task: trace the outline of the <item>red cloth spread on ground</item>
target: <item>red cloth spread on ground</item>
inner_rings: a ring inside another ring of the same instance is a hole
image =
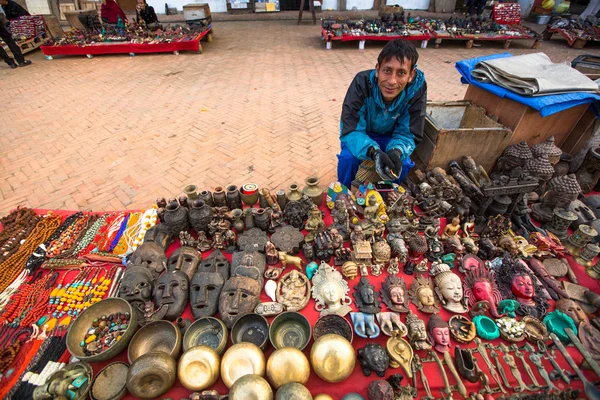
[[[348,393],[355,392],[367,399],[367,386],[372,380],[381,379],[373,372],[370,377],[364,377],[358,361],[351,376],[344,381],[336,384],[324,382],[312,371],[306,386],[314,396],[321,393],[326,393],[338,400]],[[436,398],[440,398],[444,385],[440,370],[436,363],[424,363],[423,372],[427,377],[432,393]],[[586,286],[596,293],[600,293],[600,283],[586,275],[584,268],[573,261],[572,257],[567,257],[569,263],[577,276],[580,285]],[[172,389],[162,396],[176,399],[187,398],[192,392],[183,387],[177,379]],[[369,343],[378,343],[385,347],[388,337],[382,333],[377,339],[364,339],[355,335],[352,344],[355,350]],[[315,309],[315,303],[311,296],[309,303],[301,312],[313,326],[319,317],[319,313]],[[109,361],[98,363],[91,363],[95,375],[105,366],[116,361],[127,362],[127,352],[125,351]],[[585,398],[582,383],[578,380],[568,385],[561,380],[552,381],[559,389],[564,390],[570,387],[581,390],[579,398]],[[381,290],[381,285],[388,275],[385,270],[378,278],[369,274],[369,279],[377,291]],[[349,295],[353,300],[350,308],[358,312],[352,294],[360,279],[360,275],[348,282],[350,290]],[[488,375],[492,389],[497,386],[481,357],[476,353],[479,367]],[[570,372],[574,372],[560,353],[556,350],[555,357],[560,366]],[[528,353],[524,352],[525,358],[540,384],[544,384],[536,366],[529,361]],[[579,366],[583,358],[572,345],[566,348]],[[229,392],[220,378],[210,389],[215,389],[222,395]],[[473,384],[463,380],[464,385],[469,393],[484,389],[479,383]],[[501,361],[508,379],[513,387],[518,385],[505,362]],[[531,384],[530,379],[519,360],[516,361],[525,384]],[[411,303],[410,310],[427,323],[429,315],[422,313]],[[320,208],[324,211],[326,226],[332,223],[329,211],[323,203]],[[475,347],[474,343],[463,345],[451,339],[451,355],[454,355],[454,346],[458,344],[463,348]],[[401,266],[399,276],[405,278],[407,290],[416,275],[408,276],[403,274]],[[454,314],[442,308],[439,314],[446,322]],[[385,379],[395,373],[405,374],[402,368],[394,369],[386,370]],[[591,370],[584,370],[585,377],[592,382],[598,379]],[[417,384],[419,390],[418,399],[426,395],[418,375]],[[167,257],[180,245],[177,239],[167,250]],[[554,370],[549,360],[543,359],[545,369],[549,374]],[[454,386],[455,380],[446,366],[445,368],[450,384]],[[64,217],[76,212],[60,210],[54,212]],[[182,317],[192,319],[189,303]],[[265,351],[266,360],[275,349],[269,344]],[[313,340],[308,345],[303,352],[309,358]],[[272,301],[262,290],[261,297],[262,302]],[[492,342],[495,346],[501,343],[510,344],[498,338]],[[411,381],[406,378],[402,381],[403,386],[412,385]],[[426,351],[416,351],[423,359],[427,356]],[[440,230],[442,232],[447,222],[442,218]],[[549,312],[554,310],[554,301],[550,300]],[[400,314],[402,322],[406,322],[406,314]],[[295,267],[289,266],[283,273],[289,272]],[[382,302],[382,311],[388,311],[386,306]],[[211,253],[202,254],[203,260]],[[270,324],[274,317],[267,317]],[[453,271],[462,277],[455,267]],[[125,399],[135,398],[128,394]],[[231,255],[225,254],[227,258],[231,261]],[[36,210],[41,214],[47,210]],[[232,345],[229,339],[227,349]],[[523,346],[526,340],[517,344]],[[350,322],[350,315],[345,316]],[[514,392],[508,389],[509,395]],[[332,258],[330,265],[334,266]],[[455,398],[461,398],[457,393]],[[500,397],[499,393],[493,397]]]

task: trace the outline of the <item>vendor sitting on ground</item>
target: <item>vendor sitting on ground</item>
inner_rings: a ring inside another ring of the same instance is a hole
[[[136,20],[139,25],[144,25],[148,27],[153,27],[158,21],[157,16],[153,7],[148,5],[145,0],[137,0],[136,13]]]
[[[405,40],[394,40],[387,43],[379,55],[375,69],[360,72],[356,75],[347,92],[343,105],[340,126],[341,151],[338,155],[338,180],[349,188],[362,160],[372,159],[375,163],[376,171],[382,179],[399,183],[403,180],[414,165],[410,157],[417,144],[422,141],[427,98],[427,86],[423,72],[417,69],[418,52],[412,44]]]
[[[30,16],[29,12],[19,4],[12,0],[0,0],[0,4],[2,8],[7,19],[10,20],[17,19],[22,16]]]
[[[123,23],[127,23],[127,19],[125,14],[115,0],[103,0],[102,3],[100,13],[101,11],[101,18],[103,23],[117,26],[119,17],[120,17]]]

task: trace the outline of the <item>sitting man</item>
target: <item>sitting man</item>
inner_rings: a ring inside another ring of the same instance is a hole
[[[408,41],[399,39],[388,42],[379,54],[375,70],[361,71],[356,75],[347,92],[343,105],[340,126],[341,151],[338,155],[338,180],[349,188],[362,160],[373,159],[378,174],[383,180],[401,182],[415,164],[409,158],[417,144],[421,141],[423,134],[427,97],[427,87],[423,72],[417,69],[418,54],[416,48]]]

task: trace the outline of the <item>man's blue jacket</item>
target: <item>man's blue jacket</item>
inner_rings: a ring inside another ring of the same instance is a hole
[[[384,152],[397,148],[401,151],[403,160],[409,158],[416,146],[423,139],[423,134],[427,97],[427,86],[423,72],[417,69],[413,81],[409,84],[405,88],[391,104],[384,104],[377,81],[375,70],[360,71],[355,77],[348,90],[344,101],[340,123],[340,140],[348,149],[353,156],[359,159],[368,159],[367,152],[370,147],[381,148],[369,135],[381,135],[392,136]]]

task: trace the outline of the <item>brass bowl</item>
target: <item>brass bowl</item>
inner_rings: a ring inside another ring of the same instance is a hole
[[[273,346],[277,349],[285,347],[294,347],[302,351],[309,343],[311,335],[311,325],[305,316],[300,313],[291,311],[289,312],[284,312],[273,319],[269,332],[270,340]]]
[[[256,375],[263,376],[265,372],[265,355],[259,347],[251,343],[245,342],[233,345],[229,348],[222,357],[220,370],[222,379],[227,388],[231,388],[236,381],[243,376],[251,374]]]
[[[228,330],[225,324],[219,319],[212,317],[205,317],[195,321],[187,330],[183,339],[183,349],[186,351],[195,346],[204,345],[211,347],[220,355],[222,355],[227,344]]]
[[[303,384],[295,382],[291,382],[285,384],[278,389],[275,396],[275,400],[314,400],[310,392]]]
[[[233,344],[244,342],[249,342],[258,346],[263,350],[265,349],[269,338],[269,325],[266,318],[257,314],[251,313],[243,316],[234,323],[231,333],[231,339]]]
[[[93,381],[90,394],[90,398],[93,400],[120,400],[127,394],[126,381],[129,365],[123,362],[118,361],[107,365],[103,369],[99,371]]]
[[[86,399],[91,387],[90,383],[93,375],[93,371],[90,365],[85,362],[70,363],[64,368],[55,372],[49,377],[44,385],[36,387],[32,396],[34,400],[43,400],[51,398],[66,398],[68,389],[77,376],[86,376],[87,380],[79,390],[73,390],[79,396],[73,396],[72,400],[82,400]]]
[[[131,341],[128,351],[128,358],[130,363],[132,363],[141,356],[149,352],[162,352],[176,359],[181,349],[182,336],[179,328],[169,321],[163,320],[152,322],[144,326],[136,333]]]
[[[258,200],[259,196],[259,192],[258,185],[249,183],[242,185],[242,186],[239,191],[241,198],[242,202],[250,207],[252,207]],[[254,190],[254,194],[247,194],[243,193],[243,189]]]
[[[313,329],[313,338],[315,341],[319,338],[327,334],[337,334],[343,337],[352,343],[353,339],[353,328],[350,322],[346,318],[336,314],[328,314],[319,318],[316,322]]]
[[[244,376],[237,380],[231,388],[229,395],[229,400],[273,400],[273,392],[267,381],[263,377],[256,375],[250,374]]]
[[[178,364],[178,377],[183,386],[187,389],[193,391],[200,391],[213,385],[219,377],[220,367],[220,357],[214,349],[208,346],[202,345],[189,348],[181,357]]]
[[[339,335],[333,334],[329,334],[321,337],[313,343],[310,355],[311,366],[317,375],[326,382],[335,383],[340,382],[348,378],[352,373],[354,369],[356,361],[356,357],[354,349],[349,341]]]
[[[314,398],[313,400],[335,400],[330,395],[321,393],[323,394],[317,394]]]
[[[289,347],[285,347],[279,349],[272,353],[267,362],[266,369],[267,379],[276,390],[287,383],[294,382],[304,384],[308,381],[310,374],[310,364],[303,352],[295,348]]]
[[[177,372],[177,364],[174,358],[165,352],[161,352],[151,351],[140,356],[131,364],[127,376],[127,388],[132,396],[144,399],[152,399],[160,396],[170,390],[175,383]]]
[[[77,318],[69,329],[67,335],[67,348],[71,354],[81,361],[90,362],[99,362],[108,360],[123,352],[134,335],[138,326],[136,314],[129,303],[123,299],[114,297],[116,298],[108,298],[92,305]],[[115,313],[129,313],[130,317],[129,326],[122,335],[121,339],[104,351],[98,354],[89,356],[85,355],[80,344],[84,339],[86,334],[90,329],[94,319],[102,317],[104,315],[110,315]]]

